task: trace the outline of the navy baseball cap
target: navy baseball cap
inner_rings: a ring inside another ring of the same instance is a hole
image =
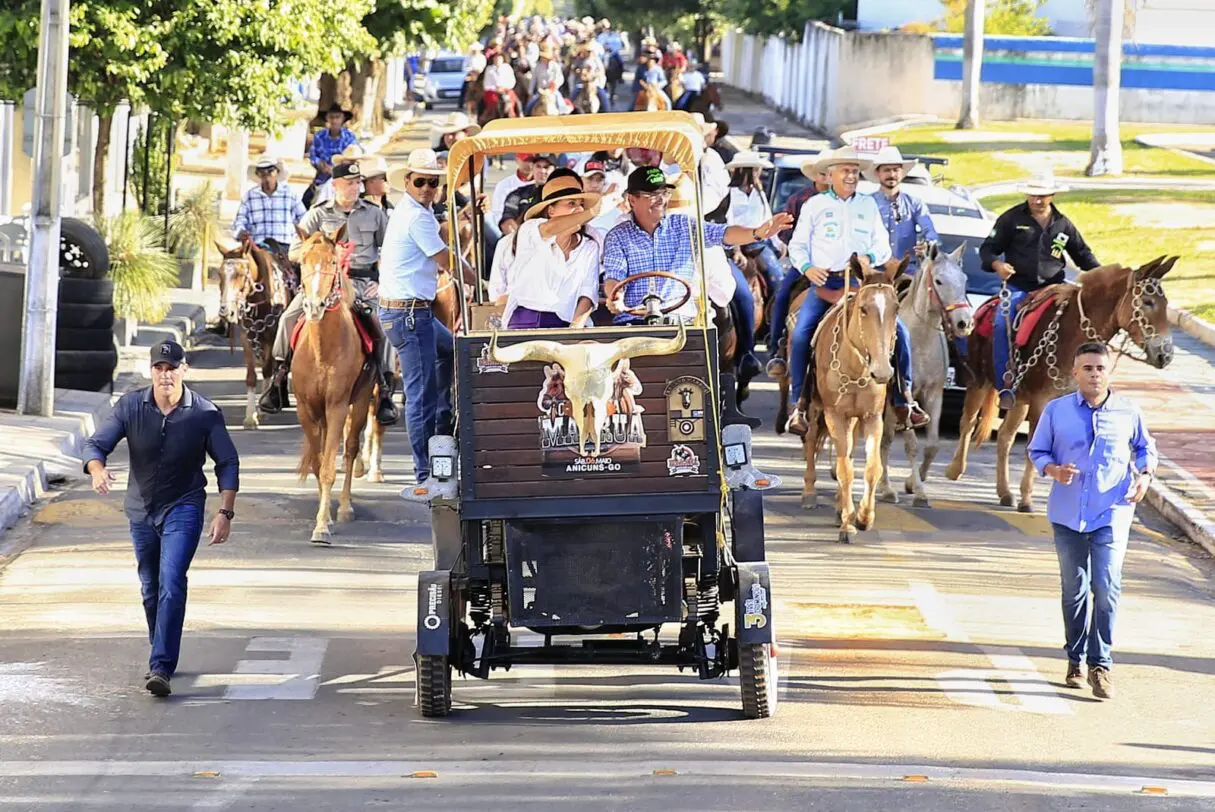
[[[186,361],[186,354],[184,349],[177,343],[173,341],[166,341],[154,345],[151,349],[151,362],[153,366],[160,363],[165,363],[176,369]]]

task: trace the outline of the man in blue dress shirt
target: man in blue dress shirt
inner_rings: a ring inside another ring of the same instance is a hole
[[[226,428],[221,409],[183,385],[187,367],[184,349],[173,341],[156,344],[151,350],[152,386],[124,394],[84,447],[84,471],[91,476],[93,489],[100,494],[109,493],[113,477],[106,466],[108,457],[123,438],[128,442],[130,473],[124,505],[133,541],[151,647],[148,672],[144,677],[146,689],[157,697],[171,694],[170,682],[178,663],[187,597],[187,572],[198,545],[203,528],[207,481],[203,472],[206,455],[213,459],[222,502],[208,530],[210,544],[227,542],[239,483],[239,457]]]
[[[1066,680],[1069,687],[1082,687],[1080,660],[1087,658],[1089,683],[1096,698],[1111,698],[1112,634],[1121,587],[1121,572],[1135,506],[1145,496],[1157,462],[1155,446],[1136,404],[1109,390],[1110,354],[1106,344],[1090,342],[1078,347],[1072,371],[1079,391],[1052,400],[1041,415],[1027,452],[1038,473],[1053,478],[1047,514],[1053,526],[1061,576],[1063,618],[1069,663]]]

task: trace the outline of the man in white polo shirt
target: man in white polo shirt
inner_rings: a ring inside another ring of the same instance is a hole
[[[417,486],[401,492],[406,498],[429,498],[427,482],[429,475],[428,441],[432,435],[451,431],[452,413],[450,398],[454,341],[445,326],[435,320],[432,307],[436,295],[438,270],[453,270],[462,264],[450,253],[432,209],[444,173],[433,150],[421,149],[411,152],[406,166],[394,172],[391,185],[406,191],[389,219],[381,253],[379,317],[385,333],[400,357],[406,402],[406,422],[413,454]]]

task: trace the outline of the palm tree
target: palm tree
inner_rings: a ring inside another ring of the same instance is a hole
[[[961,112],[956,129],[973,129],[979,126],[980,94],[986,0],[970,0],[966,11],[963,56],[963,91]]]
[[[1110,175],[1122,175],[1123,159],[1120,137],[1119,114],[1121,60],[1125,11],[1124,0],[1097,0],[1092,4],[1094,15],[1095,58],[1094,63],[1094,124],[1089,163],[1085,171],[1087,176]]]

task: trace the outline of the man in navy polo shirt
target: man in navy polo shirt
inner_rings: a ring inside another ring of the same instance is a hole
[[[105,463],[121,439],[127,439],[131,471],[124,505],[134,546],[151,650],[145,688],[159,698],[171,694],[170,682],[178,663],[187,595],[187,572],[200,540],[204,521],[206,478],[203,471],[206,456],[213,458],[222,502],[207,532],[211,545],[227,542],[239,483],[239,459],[218,407],[183,385],[187,367],[184,349],[176,343],[168,340],[151,349],[152,386],[124,394],[84,447],[84,469],[92,478],[92,486],[99,495],[109,493],[114,478]]]

